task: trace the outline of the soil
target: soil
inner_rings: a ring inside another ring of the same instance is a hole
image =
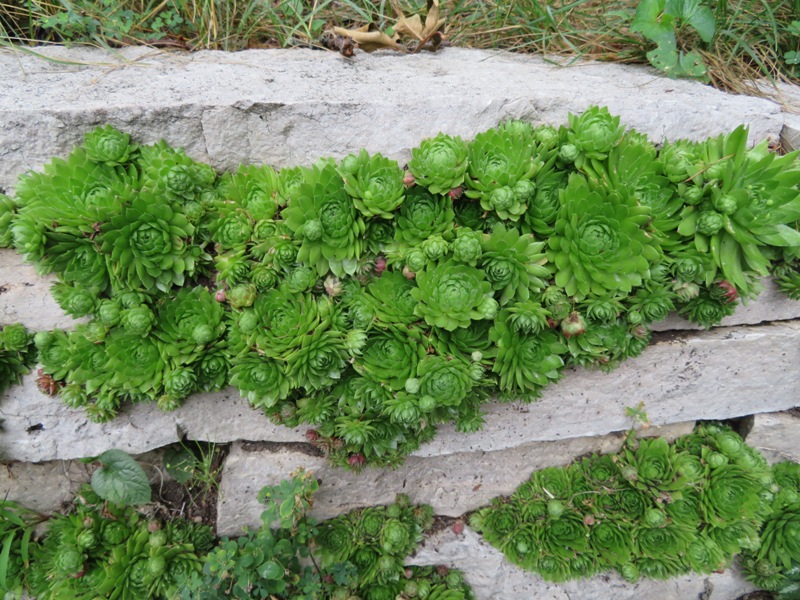
[[[224,458],[227,453],[227,448],[220,446],[216,446],[214,459],[210,471],[216,475],[215,481],[211,484],[205,481],[190,481],[183,484],[171,478],[166,478],[160,483],[153,486],[153,495],[152,504],[155,509],[156,516],[162,519],[183,518],[208,525],[215,529],[217,517],[217,502],[219,491],[219,479]]]

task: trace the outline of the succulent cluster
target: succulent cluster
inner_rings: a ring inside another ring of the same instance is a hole
[[[771,510],[775,489],[772,471],[764,458],[727,427],[707,424],[669,445],[663,438],[643,439],[629,438],[618,455],[595,455],[563,468],[547,468],[536,472],[509,497],[496,498],[490,506],[474,514],[470,523],[513,562],[553,582],[585,577],[615,569],[629,582],[641,577],[666,578],[690,571],[707,574],[729,567],[734,555],[744,550],[769,555],[771,545],[759,546],[759,529]],[[770,557],[784,556],[777,547]],[[776,544],[792,542],[791,534]]]
[[[775,264],[782,287],[798,293],[800,170],[794,154],[778,157],[761,146],[747,150],[745,128],[701,143],[673,142],[659,150],[642,135],[625,129],[605,109],[595,107],[558,128],[509,121],[468,141],[441,133],[413,150],[407,170],[388,158],[363,151],[338,161],[326,158],[309,167],[274,169],[249,165],[221,175],[165,144],[135,145],[128,135],[105,126],[86,135],[85,146],[20,179],[16,197],[0,201],[0,242],[10,243],[43,272],[56,272],[62,281],[52,288],[56,299],[68,314],[89,319],[70,332],[42,332],[35,337],[48,389],[96,420],[112,419],[125,401],[157,401],[163,410],[176,409],[192,392],[216,390],[230,383],[276,422],[292,426],[310,424],[309,439],[341,465],[393,464],[433,436],[439,423],[452,422],[463,432],[481,428],[481,404],[488,398],[532,400],[571,363],[609,369],[646,348],[650,324],[674,310],[708,327],[734,311],[738,298],[754,296],[758,279]]]
[[[788,461],[779,463],[772,468],[776,487],[771,507],[772,513],[764,522],[761,532],[761,545],[757,548],[746,551],[740,559],[747,578],[761,588],[769,591],[778,592],[777,598],[781,600],[789,600],[800,597],[800,464]]]
[[[36,359],[36,349],[33,343],[33,336],[22,324],[10,324],[0,328],[0,394],[4,393],[10,385],[19,383],[23,375],[29,372]]]
[[[117,598],[121,600],[142,600],[146,598],[175,598],[191,574],[202,569],[202,556],[209,551],[215,540],[210,527],[181,519],[164,522],[146,519],[132,508],[104,502],[86,486],[76,498],[73,512],[66,515],[55,515],[49,519],[46,535],[42,540],[31,544],[29,567],[26,571],[27,587],[30,594],[43,600],[70,598]]]
[[[404,558],[413,552],[421,541],[423,531],[429,529],[434,522],[431,506],[411,506],[408,497],[400,494],[394,504],[360,509],[320,524],[316,541],[322,558],[323,576],[329,587],[330,598],[350,599],[359,594],[371,600],[407,600],[416,598],[435,600],[468,600],[475,598],[459,572],[442,567],[404,567]],[[356,574],[345,581],[336,581],[335,574],[349,571],[352,566]]]

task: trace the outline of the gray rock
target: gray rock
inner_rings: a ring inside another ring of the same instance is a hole
[[[274,425],[261,412],[254,410],[232,387],[221,392],[194,395],[180,408],[170,413],[160,412],[154,403],[140,403],[124,407],[117,418],[107,423],[98,424],[88,420],[84,411],[68,408],[59,398],[43,395],[36,389],[34,373],[25,377],[21,386],[12,386],[0,405],[0,415],[4,420],[0,444],[0,458],[32,462],[95,456],[110,448],[118,448],[132,454],[139,454],[179,441],[185,436],[191,439],[221,443],[250,438],[283,442],[303,441],[305,428],[296,430]]]
[[[788,460],[800,462],[800,408],[791,411],[775,413],[758,414],[754,415],[752,426],[746,437],[746,442],[760,451],[771,464]]]
[[[721,419],[792,408],[797,404],[797,390],[800,383],[800,321],[788,321],[756,327],[721,328],[699,333],[665,334],[636,358],[627,361],[610,373],[570,368],[560,382],[545,389],[540,400],[532,404],[490,404],[485,406],[486,422],[482,431],[474,433],[458,433],[453,426],[442,426],[434,439],[414,454],[422,456],[481,450],[488,451],[513,447],[524,442],[563,439],[569,437],[601,435],[613,431],[620,431],[632,426],[625,409],[642,403],[651,423],[658,425],[696,419]]]
[[[361,506],[392,503],[398,493],[406,493],[414,503],[431,504],[438,515],[458,516],[485,505],[495,496],[511,494],[535,470],[551,466],[562,466],[585,454],[616,452],[623,444],[624,434],[613,434],[605,436],[523,444],[512,449],[493,452],[467,452],[428,457],[410,457],[397,469],[365,469],[358,474],[333,467],[305,445],[286,445],[247,443],[234,443],[224,465],[217,515],[217,527],[219,535],[236,535],[245,525],[258,526],[263,508],[257,501],[258,490],[267,485],[275,485],[300,466],[312,471],[321,482],[311,515],[319,519],[327,519]],[[646,430],[645,435],[661,435],[671,440],[692,430],[693,422]]]
[[[569,67],[552,66],[539,57],[456,48],[404,57],[393,53],[360,54],[350,61],[332,53],[297,50],[252,50],[230,54],[208,51],[189,54],[155,52],[145,48],[118,49],[112,54],[92,49],[67,49],[55,47],[35,51],[60,62],[48,62],[24,53],[3,52],[0,56],[0,79],[5,83],[0,99],[0,187],[11,189],[19,175],[69,151],[95,125],[110,123],[134,133],[138,140],[149,143],[163,138],[221,169],[232,169],[242,162],[268,163],[277,166],[311,163],[320,156],[343,156],[363,147],[404,161],[419,141],[440,131],[470,137],[508,118],[522,118],[538,123],[565,124],[568,112],[579,113],[592,104],[608,106],[625,124],[649,135],[656,142],[679,138],[703,139],[748,124],[752,140],[779,139],[784,120],[778,105],[765,99],[725,94],[694,81],[665,79],[648,67],[583,62]]]
[[[604,600],[610,598],[617,600],[657,599],[662,600],[686,600],[692,598],[702,598],[706,600],[733,600],[744,594],[755,590],[754,586],[744,580],[736,568],[709,575],[689,574],[665,580],[641,580],[635,583],[626,582],[614,572],[593,577],[559,584],[551,583],[508,562],[500,551],[483,541],[479,535],[467,526],[461,534],[455,534],[448,528],[427,538],[423,545],[407,563],[411,565],[443,565],[461,570],[479,600]]]
[[[603,435],[629,428],[633,424],[625,409],[642,403],[652,424],[661,425],[700,419],[722,419],[794,408],[800,374],[800,322],[789,321],[756,327],[723,328],[704,332],[669,335],[651,345],[640,357],[628,361],[609,374],[577,368],[567,370],[562,381],[545,389],[541,400],[532,404],[486,404],[486,423],[482,431],[467,434],[456,432],[453,426],[443,425],[434,439],[414,453],[418,456],[444,455],[459,452],[500,450],[534,442]],[[28,375],[21,386],[12,386],[2,404],[4,431],[0,439],[0,453],[8,459],[36,462],[96,455],[113,446],[137,454],[177,441],[184,436],[204,441],[226,442],[240,439],[292,442],[304,441],[305,426],[292,430],[277,426],[249,406],[233,389],[193,396],[182,407],[171,413],[161,413],[152,402],[125,407],[118,418],[102,425],[89,422],[82,411],[67,408],[58,398],[45,397],[36,389],[33,375]]]
[[[783,293],[772,278],[764,278],[760,281],[764,288],[756,299],[748,300],[746,304],[740,302],[734,314],[722,320],[719,327],[730,327],[740,325],[755,325],[760,323],[800,319],[800,302],[791,299]],[[659,322],[654,323],[652,327],[653,331],[691,330],[702,330],[702,327],[679,316],[675,313],[671,313],[667,318]]]
[[[16,502],[27,508],[48,514],[58,511],[71,503],[80,486],[90,481],[92,469],[89,465],[75,461],[52,461],[39,464],[12,462],[0,465],[0,498]]]

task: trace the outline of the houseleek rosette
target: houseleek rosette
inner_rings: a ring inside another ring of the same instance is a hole
[[[704,487],[701,499],[701,506],[706,520],[713,525],[719,527],[729,526],[746,519],[752,519],[761,510],[762,502],[761,494],[764,490],[764,485],[744,468],[731,464],[724,464],[710,470],[708,485]]]
[[[706,142],[703,147],[706,160],[719,167],[719,181],[710,183],[710,199],[705,199],[701,204],[687,206],[681,214],[682,219],[678,231],[681,235],[694,238],[695,245],[699,251],[710,254],[715,266],[726,280],[735,285],[741,295],[752,298],[759,290],[754,278],[767,275],[774,251],[768,247],[800,247],[800,234],[796,224],[800,217],[800,194],[795,187],[800,181],[800,167],[796,166],[796,153],[779,156],[767,151],[767,140],[751,151],[746,148],[747,130],[741,127],[731,133]],[[706,273],[706,283],[711,283],[717,274],[713,268]]]
[[[291,351],[300,347],[305,336],[316,331],[323,331],[328,328],[330,322],[326,315],[331,309],[330,302],[324,299],[316,300],[311,294],[294,294],[282,287],[257,296],[254,306],[256,343],[259,351],[270,357],[285,359]]]
[[[216,179],[216,174],[210,166],[196,162],[186,155],[184,150],[171,147],[162,139],[156,144],[148,146],[142,146],[139,151],[140,155],[137,165],[141,175],[142,188],[148,190],[152,195],[178,204],[198,198],[203,191],[211,189]]]
[[[279,362],[263,356],[255,352],[250,352],[233,358],[231,364],[230,383],[257,408],[271,408],[279,401],[285,399],[289,395],[291,388],[289,380]]]
[[[417,373],[418,379],[413,379],[405,385],[407,390],[418,395],[420,399],[420,408],[427,413],[437,407],[446,406],[458,406],[466,397],[475,383],[467,364],[458,360],[448,360],[440,356],[428,355],[418,363]]]
[[[433,194],[423,188],[413,187],[406,194],[406,198],[395,217],[396,222],[395,239],[398,243],[413,246],[420,244],[431,236],[448,234],[454,227],[454,213],[450,199],[440,195]]]
[[[278,175],[269,165],[240,165],[236,173],[226,173],[221,176],[217,185],[217,191],[224,202],[223,206],[228,204],[245,210],[250,219],[255,220],[273,219],[278,209]]]
[[[198,358],[205,348],[220,339],[227,329],[223,320],[224,309],[204,287],[182,288],[171,301],[164,303],[160,308],[158,314],[158,323],[154,333],[165,345],[165,351],[174,360],[179,363],[191,362]]]
[[[356,358],[353,365],[356,370],[363,375],[374,379],[396,390],[402,389],[405,385],[407,379],[415,377],[418,363],[426,355],[425,348],[422,344],[395,328],[390,328],[373,333],[369,336],[360,356]]]
[[[98,238],[102,251],[109,256],[109,270],[113,281],[119,287],[149,291],[157,289],[163,292],[170,290],[173,285],[182,286],[187,278],[194,275],[198,262],[204,255],[201,248],[190,243],[194,228],[180,212],[153,196],[142,194],[104,225]]]
[[[110,125],[106,125],[86,133],[84,137],[84,147],[89,160],[111,167],[123,165],[130,161],[138,146],[131,143],[130,135],[120,131]]]
[[[468,148],[464,141],[458,136],[454,137],[441,133],[433,138],[424,140],[421,144],[412,150],[412,159],[408,162],[408,167],[414,177],[417,184],[426,187],[432,194],[443,194],[460,186],[464,181],[468,163]]]
[[[535,179],[535,190],[533,196],[529,202],[527,210],[524,215],[524,225],[541,238],[549,237],[555,231],[554,227],[559,212],[561,191],[567,184],[568,178],[566,172],[558,169],[547,168],[540,170]]]
[[[3,327],[0,333],[0,394],[4,393],[9,386],[20,382],[23,375],[29,371],[36,357],[36,349],[33,343],[33,337],[22,324],[10,324]]]
[[[126,333],[122,330],[114,330],[108,337],[105,343],[105,347],[108,357],[107,370],[112,374],[110,382],[113,386],[129,394],[136,399],[144,398],[153,399],[160,393],[164,372],[167,366],[164,356],[163,344],[152,337],[145,337]]]
[[[503,219],[518,220],[525,211],[535,188],[531,180],[542,164],[532,154],[532,129],[528,136],[515,134],[515,127],[507,125],[478,134],[468,147],[468,169],[466,179],[467,197],[479,199],[483,209],[488,211],[493,210]]]
[[[559,380],[565,363],[561,355],[567,353],[567,348],[556,334],[549,330],[536,334],[528,334],[517,331],[508,325],[510,314],[503,310],[498,316],[489,335],[497,347],[497,354],[492,371],[499,375],[499,388],[510,397],[520,393],[523,397],[538,397],[541,389],[551,382]]]
[[[544,242],[535,242],[532,235],[522,235],[514,228],[506,229],[502,224],[498,224],[489,235],[482,238],[480,264],[494,290],[499,292],[498,302],[502,306],[513,300],[523,302],[529,299],[531,290],[538,291],[546,287],[546,281],[550,276],[550,271],[543,265],[548,261],[542,251]]]
[[[417,303],[415,314],[425,319],[428,324],[450,330],[460,327],[467,327],[472,320],[490,319],[494,317],[497,311],[497,303],[492,297],[491,283],[485,280],[484,272],[449,259],[436,265],[428,271],[419,272],[416,277],[417,287],[411,290],[412,296]]]
[[[333,166],[329,164],[304,171],[304,178],[296,196],[282,213],[285,223],[301,243],[296,260],[315,267],[320,277],[331,271],[339,277],[354,273],[364,246],[365,223],[346,192],[341,177]]]
[[[549,239],[548,259],[556,265],[555,283],[564,288],[569,295],[583,298],[591,293],[602,295],[608,291],[629,292],[649,277],[650,267],[659,262],[663,255],[655,239],[645,231],[650,217],[650,208],[642,206],[624,188],[609,192],[578,175],[572,175],[564,191],[554,235]]]
[[[371,156],[363,149],[358,155],[350,155],[342,160],[339,170],[344,180],[344,188],[352,198],[357,209],[366,217],[378,216],[387,219],[391,219],[395,210],[400,206],[404,198],[404,173],[396,161],[387,158],[379,153]]]
[[[309,391],[318,390],[333,383],[340,378],[348,357],[344,336],[337,331],[319,329],[302,338],[299,346],[286,355],[287,375],[295,387],[302,387]]]
[[[614,147],[622,139],[625,129],[620,124],[620,118],[616,116],[611,116],[607,108],[603,107],[592,106],[580,115],[568,114],[569,125],[568,140],[577,149],[576,166],[580,169],[588,159],[605,159]]]

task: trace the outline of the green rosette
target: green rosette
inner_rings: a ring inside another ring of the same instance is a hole
[[[226,331],[223,306],[204,287],[182,288],[173,299],[159,307],[157,325],[154,333],[165,345],[166,352],[174,360],[182,364],[195,361],[207,347],[219,341]]]
[[[258,350],[269,357],[285,359],[293,350],[301,347],[304,337],[315,332],[320,333],[328,329],[330,322],[329,316],[332,309],[330,302],[324,299],[317,300],[310,294],[294,294],[282,287],[257,296],[253,307],[256,320],[255,338]]]
[[[395,210],[403,203],[405,189],[404,184],[404,173],[396,161],[387,158],[379,153],[371,156],[363,149],[358,155],[350,155],[342,160],[339,171],[344,180],[344,188],[353,199],[355,206],[366,217],[378,216],[387,219],[391,219]]]
[[[287,398],[291,390],[290,382],[279,362],[265,357],[255,352],[251,352],[235,357],[231,361],[230,383],[237,388],[242,396],[247,398],[255,407],[269,409],[273,407],[281,400]]]
[[[395,390],[399,390],[404,387],[407,379],[416,377],[417,365],[426,355],[425,347],[420,343],[399,330],[392,328],[388,328],[370,335],[359,356],[354,360],[353,367],[361,374],[381,382]]]
[[[419,319],[415,312],[417,302],[412,293],[415,284],[398,272],[385,272],[380,277],[371,280],[365,289],[365,297],[378,322],[385,326],[413,323]]]
[[[182,213],[174,210],[169,204],[159,201],[157,197],[142,194],[128,206],[121,208],[120,213],[103,226],[98,237],[102,251],[108,255],[110,275],[114,286],[135,290],[167,292],[174,286],[183,286],[186,278],[194,275],[199,262],[204,256],[201,248],[190,243],[194,228]]]
[[[645,231],[650,218],[650,208],[639,205],[634,196],[623,187],[610,192],[578,175],[571,175],[561,198],[561,204],[554,234],[549,239],[548,259],[557,267],[555,281],[570,295],[581,299],[592,293],[600,296],[608,292],[629,292],[649,277],[651,267],[660,261],[663,254],[656,240]]]
[[[600,563],[606,566],[623,565],[629,561],[634,551],[633,542],[633,528],[623,523],[617,523],[613,521],[603,521],[591,527],[589,540],[590,548],[596,555]]]
[[[492,371],[499,375],[499,388],[512,397],[516,395],[532,398],[537,397],[544,386],[559,379],[565,363],[561,356],[568,350],[558,335],[549,330],[534,335],[517,332],[507,325],[509,313],[502,311],[498,316],[489,334],[490,338],[497,345],[497,354]]]
[[[355,272],[364,247],[365,223],[345,190],[342,179],[333,165],[328,164],[304,171],[304,179],[299,187],[298,194],[282,212],[285,223],[301,243],[297,257],[298,261],[314,267],[321,278],[331,271],[339,278]]]
[[[762,500],[761,495],[765,486],[749,472],[743,468],[732,464],[724,464],[718,467],[710,469],[707,483],[703,488],[701,494],[701,506],[706,521],[717,527],[723,527],[735,524],[746,519],[752,519],[761,509]]]
[[[294,349],[285,356],[286,372],[294,387],[302,387],[311,392],[332,384],[340,378],[348,357],[343,335],[337,331],[327,330],[318,330],[302,338],[300,347]]]
[[[574,557],[576,553],[586,551],[589,546],[589,529],[581,515],[571,511],[566,511],[557,518],[548,518],[543,522],[541,536],[543,550],[549,554],[568,559]]]
[[[468,163],[468,147],[459,136],[454,137],[441,133],[433,138],[423,140],[421,144],[412,150],[412,159],[408,162],[408,167],[414,177],[417,184],[426,187],[434,194],[444,194],[460,186],[464,181]]]
[[[498,301],[501,306],[513,301],[523,302],[529,299],[532,291],[542,291],[546,286],[546,282],[550,277],[550,272],[544,265],[547,261],[546,256],[541,251],[544,246],[544,242],[535,242],[532,235],[522,235],[514,228],[506,229],[502,224],[498,224],[489,235],[483,237],[481,258],[479,262],[494,290],[499,293]]]
[[[451,200],[445,196],[437,195],[423,188],[415,187],[407,191],[405,200],[396,214],[395,240],[400,247],[411,247],[419,245],[430,237],[437,235],[446,236],[451,232],[454,226],[454,214]]]
[[[449,330],[459,327],[468,327],[473,320],[494,318],[498,304],[492,298],[491,284],[485,280],[484,272],[451,260],[446,260],[435,265],[431,270],[418,273],[416,278],[417,288],[412,289],[411,294],[417,304],[414,312],[429,324]]]

